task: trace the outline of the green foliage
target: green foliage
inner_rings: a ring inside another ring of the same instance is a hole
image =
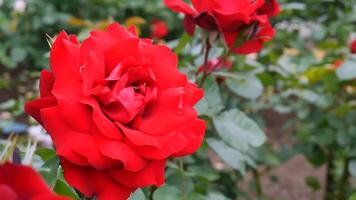
[[[178,188],[174,187],[171,186],[166,184],[166,185],[163,186],[157,189],[154,193],[153,199],[158,200],[175,200],[180,198],[181,196],[181,194]]]
[[[247,152],[250,147],[257,147],[263,144],[265,140],[264,134],[253,120],[249,119],[245,114],[240,111],[236,109],[231,109],[220,114],[220,115],[213,118],[214,124],[220,137],[227,143],[233,147],[243,152]]]
[[[237,186],[243,179],[245,174],[256,168],[270,170],[281,165],[293,155],[300,153],[315,167],[328,166],[327,175],[332,176],[334,182],[326,184],[334,186],[335,193],[344,193],[351,200],[356,199],[354,188],[348,182],[348,175],[356,176],[356,123],[356,58],[349,51],[349,40],[355,30],[356,16],[356,1],[320,0],[304,0],[298,1],[280,0],[282,11],[280,15],[272,20],[277,31],[274,39],[259,53],[253,56],[229,55],[228,59],[234,64],[231,69],[222,68],[213,72],[204,78],[202,73],[197,73],[199,67],[204,65],[205,41],[210,35],[198,29],[194,38],[183,32],[181,17],[164,8],[162,0],[92,0],[84,1],[26,0],[26,8],[24,13],[13,10],[13,0],[5,0],[0,7],[0,71],[11,72],[33,71],[48,67],[48,55],[49,47],[46,41],[46,34],[54,38],[58,32],[63,29],[79,35],[79,39],[83,39],[93,28],[102,29],[110,22],[117,21],[123,24],[129,17],[140,17],[147,22],[140,27],[143,37],[150,36],[149,23],[153,18],[163,19],[169,26],[169,34],[164,40],[179,56],[179,69],[188,75],[190,80],[202,85],[205,97],[196,106],[198,113],[207,123],[206,137],[200,150],[194,155],[186,158],[169,161],[166,176],[166,184],[156,190],[150,188],[140,189],[131,195],[130,200],[143,200],[152,196],[156,200],[182,199],[207,200],[244,199],[255,199],[249,196],[253,188],[242,189]],[[75,191],[64,181],[58,158],[53,149],[38,149],[36,153],[41,159],[39,170],[49,185],[59,194],[79,199]],[[22,114],[23,97],[31,95],[21,93],[22,97],[3,100],[0,95],[0,111],[10,112],[14,117]],[[270,134],[275,135],[269,121],[276,123],[283,133],[279,138],[287,134],[293,142],[275,145],[272,137],[271,144],[263,144],[270,135],[265,135],[262,130],[272,130]],[[227,55],[226,46],[219,40],[213,42],[208,56],[209,60]],[[313,191],[321,190],[323,186],[315,176],[305,177],[305,184]],[[267,117],[262,114],[267,111],[288,114],[287,120],[281,120],[273,115]],[[13,87],[13,80],[8,81],[0,74],[0,89]],[[339,59],[343,63],[337,68],[333,63]],[[258,183],[258,178],[254,177],[254,183]]]
[[[73,188],[68,185],[63,179],[59,178],[53,188],[53,191],[57,193],[58,195],[62,195],[65,196],[70,197],[74,200],[80,200],[80,198]],[[144,200],[144,198],[142,199]],[[136,200],[138,200],[137,198]]]
[[[130,195],[129,200],[143,200],[147,199],[145,197],[145,195],[141,189],[137,189],[135,192]]]

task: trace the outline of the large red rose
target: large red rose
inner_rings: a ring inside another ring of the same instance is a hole
[[[25,166],[17,165],[8,163],[4,163],[6,164],[0,165],[0,191],[1,199],[6,200],[70,200],[66,197],[61,197],[54,194],[51,191],[39,174],[35,172],[32,168]]]
[[[352,42],[350,47],[351,51],[352,54],[356,54],[356,40],[355,38]]]
[[[182,0],[164,0],[167,7],[176,12],[184,13],[185,17],[183,22],[185,30],[192,35],[194,32],[196,25],[205,30],[212,31],[217,31],[222,34],[228,47],[232,49],[235,53],[242,54],[246,54],[259,51],[263,46],[263,42],[271,40],[274,35],[274,30],[269,21],[269,18],[278,14],[279,12],[279,5],[277,0],[196,0],[191,0],[193,8],[192,8]]]
[[[164,183],[164,171],[167,158],[189,155],[196,151],[202,142],[205,130],[205,122],[197,117],[197,113],[193,107],[203,97],[203,91],[194,84],[189,82],[184,74],[179,72],[177,68],[177,56],[172,53],[170,49],[164,46],[152,44],[151,40],[139,39],[133,31],[129,31],[115,23],[108,27],[106,31],[93,31],[88,39],[84,40],[81,45],[74,35],[69,36],[62,31],[53,44],[50,55],[50,63],[51,71],[44,70],[41,75],[40,84],[40,98],[26,104],[25,110],[45,127],[53,139],[57,153],[60,158],[66,180],[72,185],[88,197],[95,196],[102,200],[115,200],[126,199],[132,191],[140,187],[152,185],[159,186]]]

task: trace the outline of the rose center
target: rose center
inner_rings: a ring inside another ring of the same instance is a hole
[[[157,96],[157,88],[155,82],[155,77],[149,66],[146,62],[131,60],[125,60],[117,65],[105,79],[101,83],[96,86],[95,96],[100,104],[105,114],[112,120],[125,124],[129,123],[144,112],[145,107],[155,101]]]

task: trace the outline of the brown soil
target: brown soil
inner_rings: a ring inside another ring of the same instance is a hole
[[[263,192],[269,200],[321,200],[323,195],[325,174],[325,167],[321,167],[317,169],[309,164],[305,158],[301,155],[295,155],[283,164],[261,176],[261,183]],[[291,145],[297,142],[295,140],[292,136],[293,127],[286,128],[282,126],[289,120],[295,117],[291,114],[281,114],[269,110],[262,112],[262,114],[266,120],[266,132],[268,140],[268,143],[270,143],[276,148],[282,145]],[[321,186],[318,192],[314,192],[306,185],[306,177],[316,177]],[[247,181],[251,176],[246,178]]]

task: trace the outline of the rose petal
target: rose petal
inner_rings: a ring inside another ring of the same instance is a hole
[[[182,13],[194,16],[196,13],[189,5],[182,0],[164,0],[164,2],[168,8],[169,8],[175,12],[182,12]]]
[[[36,173],[32,168],[8,163],[4,163],[6,164],[0,165],[0,185],[5,184],[10,187],[15,194],[17,194],[19,199],[31,199],[37,196],[44,195],[52,195],[51,191],[39,174]]]
[[[137,188],[128,187],[120,184],[112,179],[109,174],[104,171],[100,171],[93,169],[89,167],[81,167],[74,165],[69,162],[64,158],[61,158],[61,164],[63,168],[64,172],[64,176],[68,183],[79,190],[87,197],[93,197],[93,195],[96,195],[98,199],[113,200],[125,200],[129,197],[130,193],[134,191]]]
[[[55,77],[61,73],[68,70],[74,72],[78,71],[79,69],[78,63],[79,49],[79,44],[73,42],[63,30],[56,39],[51,49],[50,54],[50,64],[54,77]]]
[[[91,127],[92,119],[90,118],[91,114],[91,111],[89,106],[80,102],[81,97],[83,95],[81,90],[82,86],[79,74],[70,72],[71,71],[67,71],[62,73],[56,77],[53,90],[53,94],[56,98],[58,102],[58,105],[65,121],[71,127],[75,130],[84,133],[91,133]]]
[[[167,160],[160,160],[158,161],[153,161],[145,167],[142,171],[138,172],[132,172],[121,170],[116,170],[114,169],[109,172],[112,177],[117,181],[124,185],[128,186],[129,187],[145,187],[150,185],[154,185],[158,187],[164,183],[164,172],[166,161]]]
[[[46,70],[43,70],[41,73],[40,81],[39,85],[40,89],[40,97],[46,97],[53,96],[52,93],[53,86],[54,82],[53,74],[50,72]]]
[[[27,113],[40,123],[42,123],[42,118],[40,112],[41,109],[49,107],[55,106],[57,105],[57,101],[56,100],[53,96],[51,97],[40,98],[26,103],[24,109],[26,113]]]

